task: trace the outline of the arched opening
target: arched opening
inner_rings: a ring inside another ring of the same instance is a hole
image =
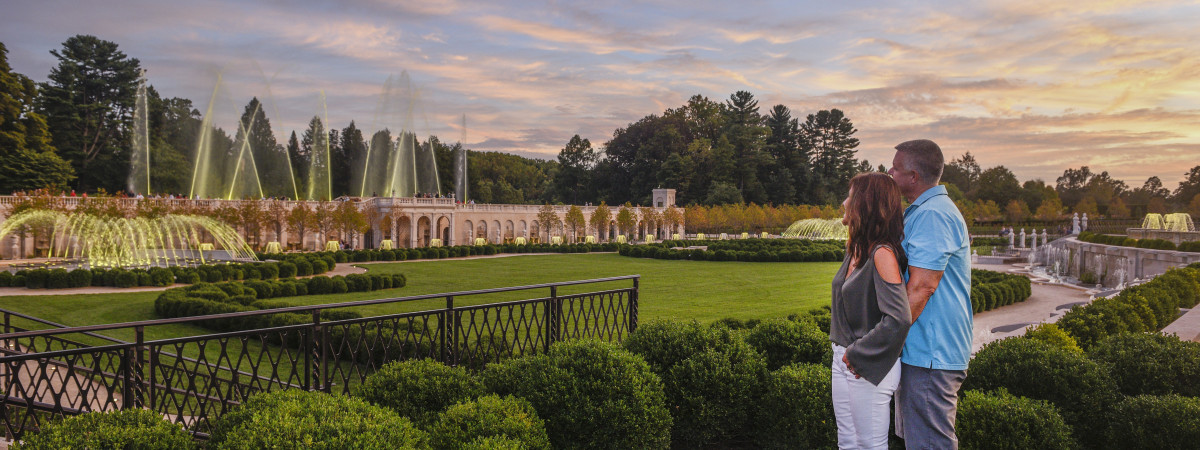
[[[421,216],[417,222],[417,227],[418,247],[428,247],[431,239],[431,222],[430,218],[426,216]]]
[[[411,224],[412,226],[411,218],[407,216],[402,216],[397,221],[394,241],[397,248],[408,248],[412,247]]]

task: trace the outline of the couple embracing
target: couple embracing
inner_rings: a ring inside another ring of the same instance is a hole
[[[833,280],[830,337],[833,346],[832,395],[838,430],[838,444],[841,449],[887,449],[892,401],[895,396],[896,430],[909,449],[956,449],[955,418],[959,388],[966,377],[972,334],[972,310],[969,297],[970,287],[969,235],[960,212],[939,183],[944,162],[940,148],[930,140],[914,140],[898,145],[889,174],[867,173],[853,177],[844,207],[849,233],[845,260]],[[901,211],[901,195],[911,204]]]

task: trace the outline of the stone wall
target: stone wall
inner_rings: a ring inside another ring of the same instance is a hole
[[[1068,249],[1069,266],[1068,275],[1077,278],[1084,272],[1090,272],[1102,278],[1102,283],[1106,286],[1114,286],[1119,283],[1117,269],[1123,267],[1126,275],[1124,282],[1137,278],[1145,279],[1164,273],[1169,269],[1186,266],[1200,261],[1200,253],[1144,249],[1139,248],[1107,245],[1083,242],[1073,237],[1068,237],[1052,242],[1051,246]]]
[[[1177,246],[1184,242],[1189,242],[1200,241],[1200,232],[1187,232],[1171,231],[1152,229],[1132,228],[1127,230],[1127,235],[1132,238],[1137,239],[1160,239],[1173,242]]]

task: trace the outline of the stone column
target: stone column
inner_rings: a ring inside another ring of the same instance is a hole
[[[448,242],[445,242],[444,245],[451,246],[456,245],[456,232],[457,228],[456,225],[456,218],[452,212],[449,217],[450,217]]]
[[[409,248],[417,248],[418,239],[417,234],[417,223],[419,219],[419,216],[415,214],[411,214],[410,219],[410,237]]]

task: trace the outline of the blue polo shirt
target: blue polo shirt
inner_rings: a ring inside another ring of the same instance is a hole
[[[905,211],[903,245],[910,266],[943,272],[943,277],[921,314],[913,323],[906,339],[901,361],[909,365],[942,370],[967,370],[973,334],[973,312],[970,300],[971,275],[970,270],[970,238],[962,215],[947,193],[945,186],[938,185],[922,193]],[[909,275],[906,271],[904,278],[907,283]]]

